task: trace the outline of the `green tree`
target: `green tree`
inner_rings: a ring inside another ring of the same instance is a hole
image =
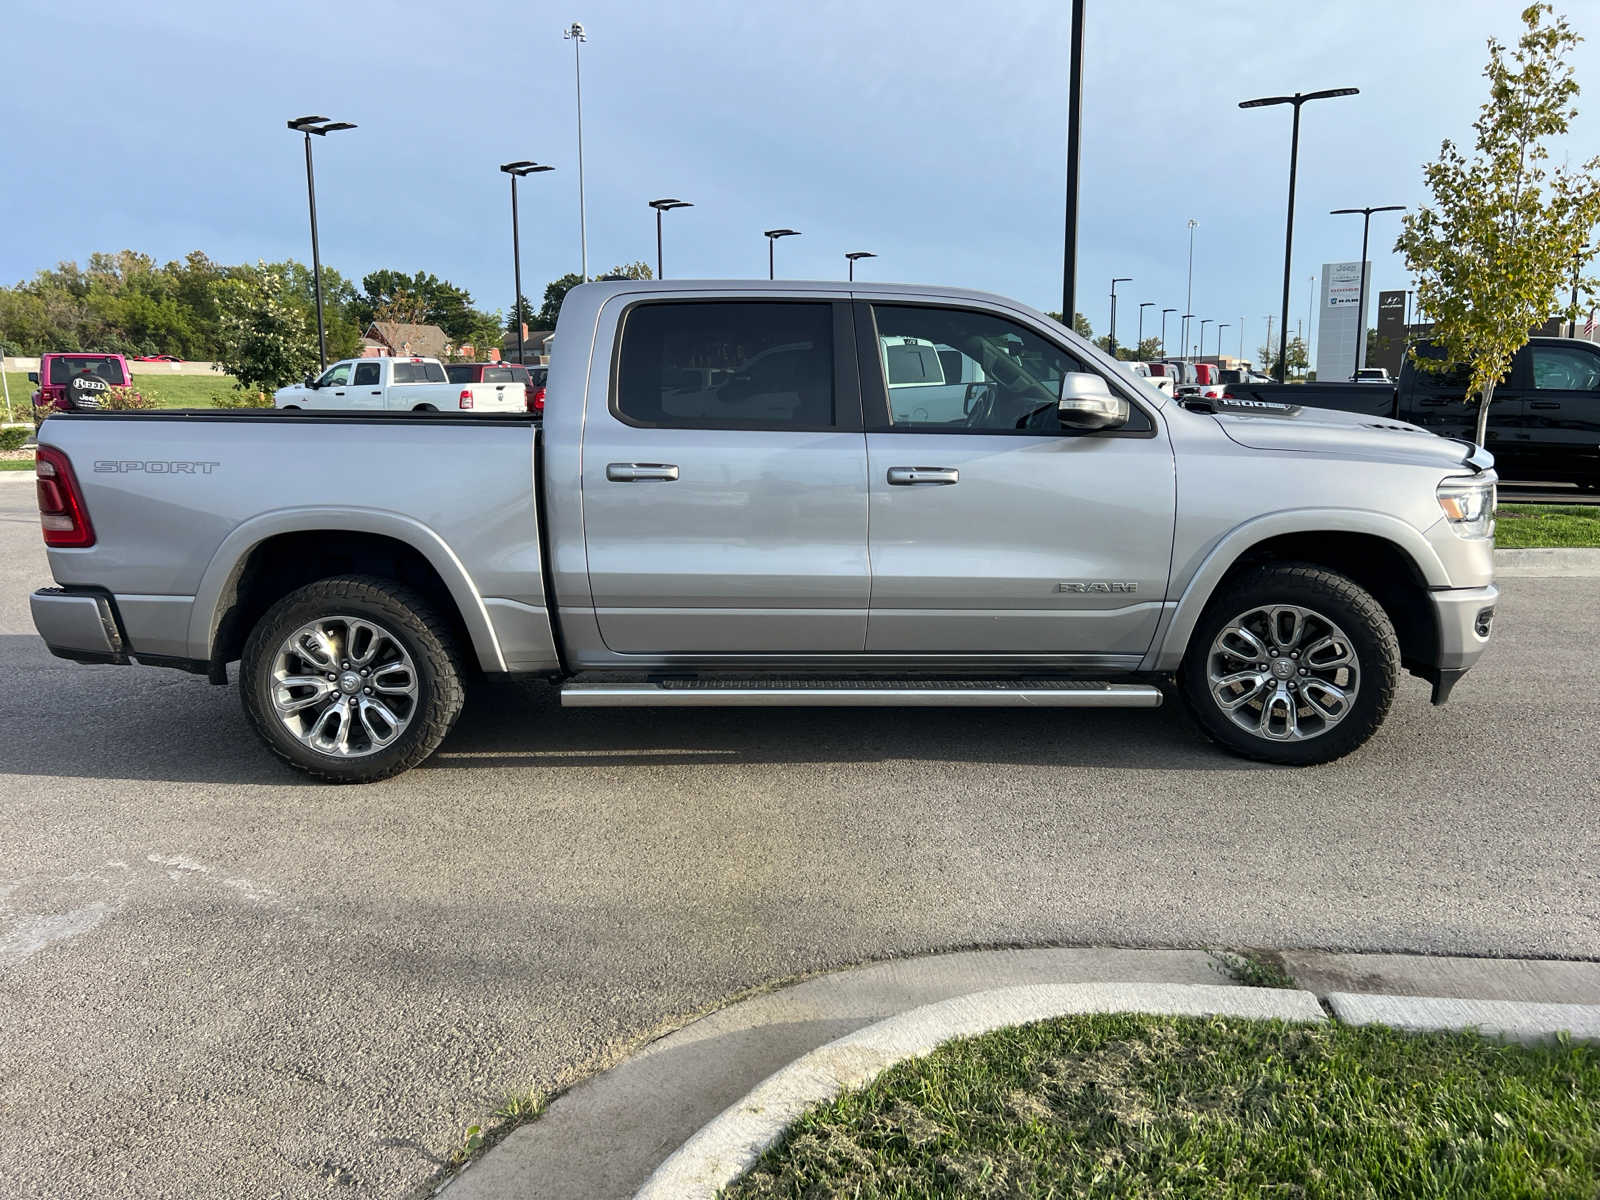
[[[1301,337],[1293,336],[1288,340],[1287,351],[1287,359],[1289,370],[1285,377],[1304,372],[1309,366],[1310,361],[1307,346]],[[1257,357],[1264,372],[1275,376],[1278,370],[1279,358],[1278,348],[1274,345],[1262,345],[1257,352]]]
[[[536,320],[530,320],[530,326],[545,330],[554,330],[561,306],[568,292],[585,281],[579,273],[569,273],[548,284],[544,292],[543,303],[537,314]]]
[[[1592,254],[1583,248],[1600,215],[1600,157],[1548,171],[1549,141],[1567,134],[1580,90],[1567,57],[1581,40],[1548,3],[1535,3],[1522,11],[1523,32],[1514,51],[1489,38],[1489,94],[1474,125],[1476,146],[1470,161],[1449,138],[1442,143],[1438,160],[1423,168],[1432,203],[1404,216],[1396,247],[1417,279],[1419,306],[1434,318],[1432,341],[1444,349],[1442,358],[1412,356],[1419,368],[1440,371],[1462,362],[1472,370],[1467,392],[1478,399],[1476,442],[1483,444],[1495,388],[1504,378],[1516,353],[1554,310],[1572,320],[1576,310],[1563,302],[1564,287]],[[1593,295],[1597,280],[1582,278],[1579,291]]]
[[[525,294],[520,297],[521,301],[522,320],[529,325],[531,331],[541,311],[534,306]],[[508,342],[514,342],[517,331],[517,307],[516,302],[507,310],[504,327]]]
[[[1089,321],[1082,312],[1075,312],[1072,324],[1073,332],[1086,339],[1093,340],[1093,331]],[[1065,324],[1062,312],[1050,311],[1045,314],[1060,324]]]
[[[283,269],[262,263],[252,272],[237,274],[215,285],[220,318],[220,348],[218,363],[222,370],[237,377],[242,389],[274,390],[302,377],[318,363],[314,318],[297,299]]]
[[[472,329],[480,316],[473,307],[470,293],[428,272],[418,271],[410,275],[389,269],[371,272],[362,278],[362,292],[352,302],[352,314],[363,328],[374,320],[401,320],[403,315],[410,318],[406,323],[438,325],[453,341],[461,341]]]

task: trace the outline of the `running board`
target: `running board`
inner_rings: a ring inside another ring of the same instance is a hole
[[[974,681],[775,680],[767,682],[705,680],[670,680],[650,683],[573,683],[561,688],[561,701],[564,707],[729,707],[752,706],[791,707],[973,707],[1156,708],[1164,698],[1159,688],[1148,684],[1069,680]]]

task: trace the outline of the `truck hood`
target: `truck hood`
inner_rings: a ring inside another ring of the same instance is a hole
[[[1304,406],[1233,400],[1219,401],[1212,415],[1228,438],[1240,445],[1255,449],[1328,454],[1361,459],[1399,461],[1448,469],[1463,466],[1486,470],[1493,462],[1492,457],[1469,442],[1438,436],[1427,429],[1394,419]]]

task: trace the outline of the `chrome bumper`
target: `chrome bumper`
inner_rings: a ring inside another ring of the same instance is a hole
[[[35,591],[30,598],[30,607],[35,627],[53,655],[75,661],[105,663],[124,663],[128,661],[125,642],[108,598],[104,595],[51,588]]]

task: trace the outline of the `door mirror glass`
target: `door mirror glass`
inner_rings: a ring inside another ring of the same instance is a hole
[[[1084,372],[1068,372],[1063,376],[1058,407],[1058,418],[1063,428],[1078,430],[1098,430],[1118,428],[1127,424],[1130,413],[1128,401],[1112,395],[1105,380],[1100,375]]]
[[[27,373],[27,380],[32,383],[39,384],[39,373],[36,371],[31,371]]]

